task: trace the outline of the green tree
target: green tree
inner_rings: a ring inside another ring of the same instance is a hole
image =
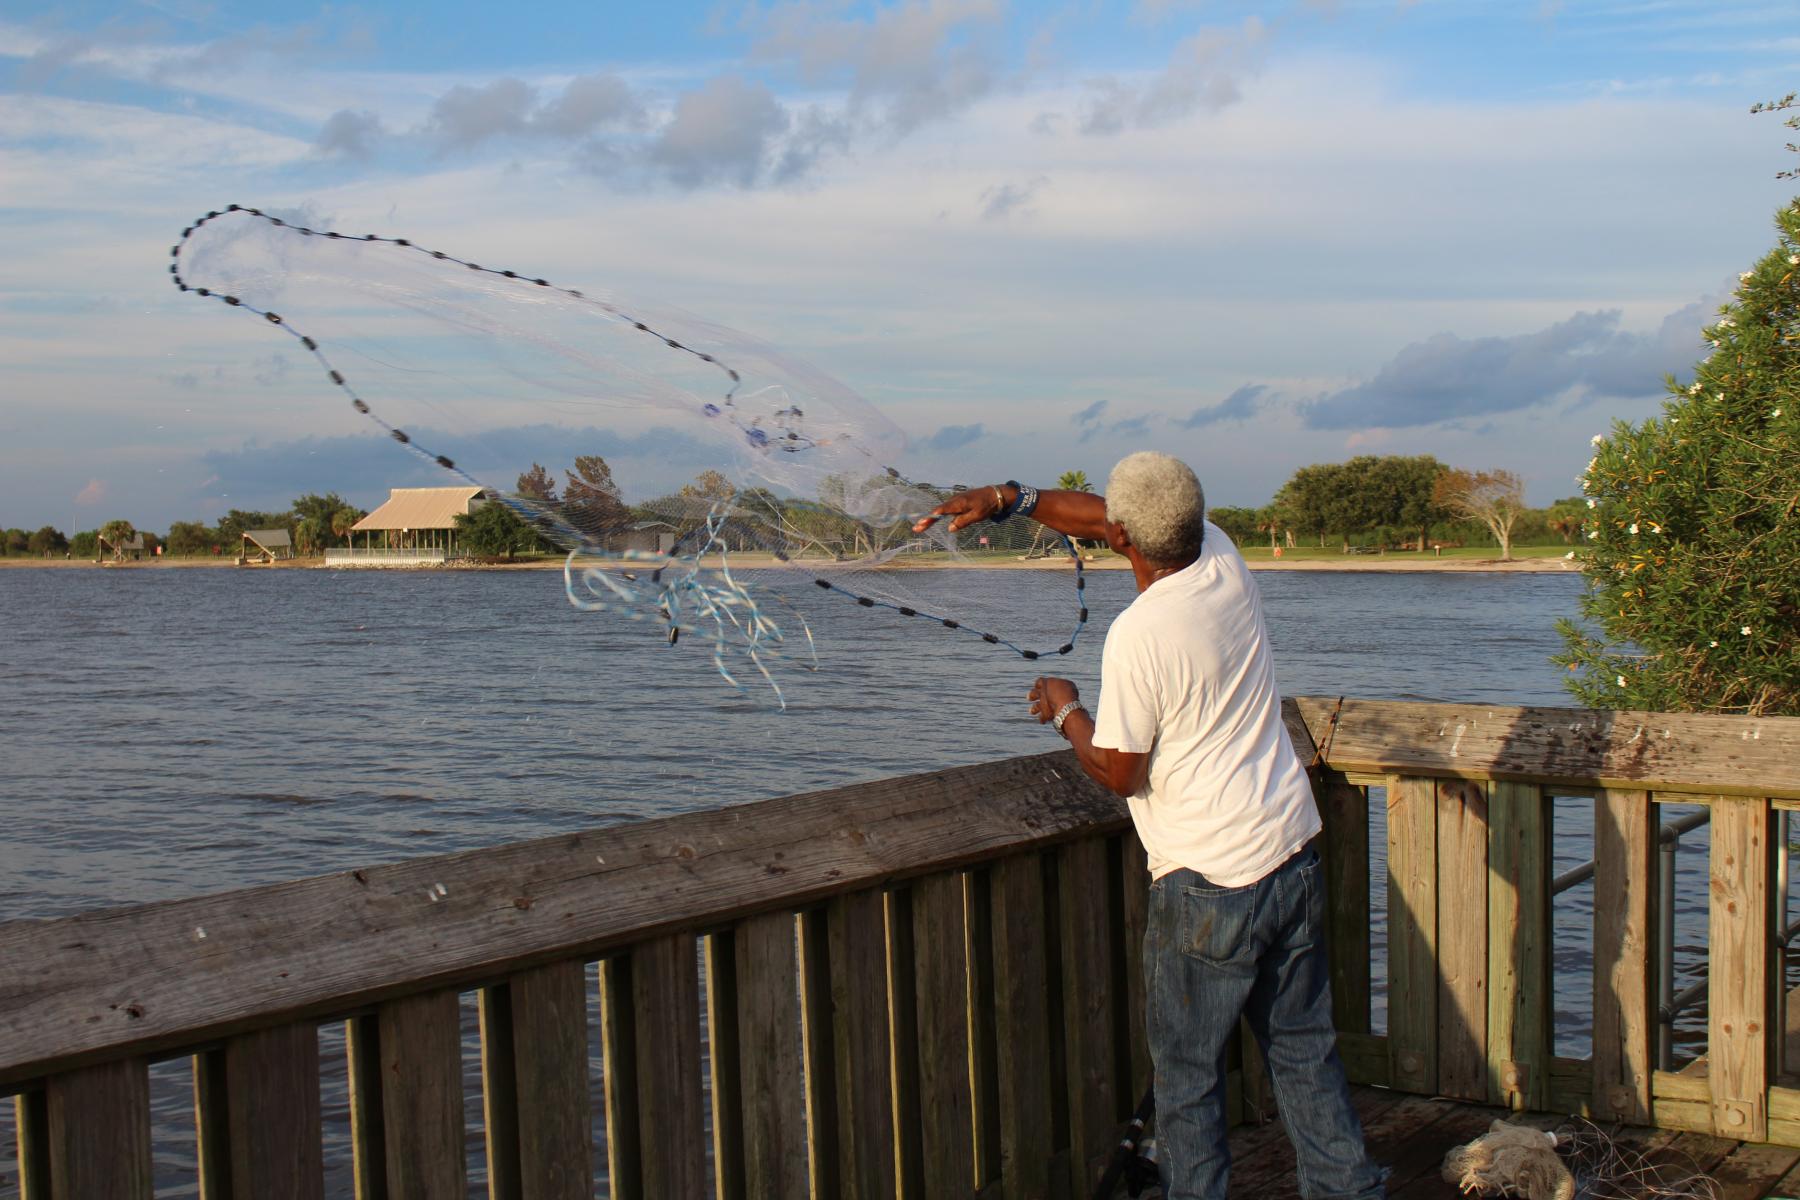
[[[490,499],[467,514],[457,514],[454,519],[459,542],[464,550],[480,557],[503,557],[509,561],[518,553],[534,550],[539,546],[539,533],[505,502],[499,499]]]
[[[1373,490],[1372,515],[1378,518],[1373,527],[1384,527],[1416,535],[1417,548],[1422,551],[1428,547],[1431,526],[1448,515],[1436,499],[1436,482],[1446,469],[1433,455],[1415,456],[1385,456],[1370,460],[1364,486]]]
[[[1758,103],[1752,106],[1751,113],[1774,112],[1794,110],[1800,107],[1799,93],[1790,92],[1779,100]],[[1783,122],[1786,128],[1800,131],[1800,110]],[[1800,169],[1788,169],[1777,173],[1775,177],[1779,179],[1791,179],[1800,178]],[[1789,142],[1785,147],[1789,152],[1800,153],[1800,144]]]
[[[183,556],[207,555],[212,553],[214,547],[220,544],[216,531],[203,523],[178,521],[172,523],[169,529],[167,543],[169,554]]]
[[[130,521],[123,519],[115,519],[105,523],[99,531],[99,535],[111,548],[111,552],[115,558],[123,558],[123,545],[134,538],[136,530]]]
[[[629,519],[629,511],[621,500],[609,466],[600,455],[582,455],[575,458],[572,470],[565,471],[566,478],[562,506],[563,515],[585,535],[602,542]]]
[[[1080,470],[1070,470],[1062,473],[1059,477],[1057,483],[1057,488],[1061,490],[1088,493],[1092,492],[1093,488],[1084,471]]]
[[[10,556],[16,556],[28,553],[29,547],[29,536],[24,529],[8,529],[0,534],[0,552]]]
[[[1544,511],[1545,528],[1561,537],[1565,544],[1573,544],[1580,536],[1585,523],[1586,506],[1581,496],[1557,500]]]
[[[529,471],[522,473],[518,476],[516,487],[520,496],[545,505],[553,505],[557,502],[555,477],[540,464],[534,462]]]
[[[1511,561],[1511,537],[1514,524],[1525,509],[1522,481],[1514,473],[1500,469],[1476,472],[1451,468],[1438,476],[1435,491],[1436,502],[1453,515],[1482,522],[1497,540],[1503,561]]]
[[[354,506],[346,504],[331,512],[329,520],[329,527],[333,536],[343,538],[349,546],[352,527],[367,514]]]
[[[1596,437],[1595,455],[1583,477],[1589,512],[1583,568],[1589,587],[1581,602],[1587,625],[1562,622],[1569,689],[1585,703],[1601,707],[1800,716],[1800,470],[1800,242],[1799,199],[1778,214],[1776,246],[1742,275],[1735,296],[1704,334],[1713,348],[1684,387],[1671,378],[1662,416],[1636,425],[1618,421],[1608,436]]]
[[[1228,506],[1215,506],[1208,509],[1207,519],[1223,531],[1238,545],[1243,545],[1260,531],[1257,509]]]
[[[98,530],[80,531],[72,537],[70,543],[70,552],[73,557],[84,559],[93,559],[99,556]]]
[[[293,512],[272,513],[232,509],[219,521],[216,544],[228,548],[234,552],[241,543],[241,536],[244,531],[282,529],[293,535],[297,522]]]
[[[1257,532],[1268,532],[1272,554],[1280,547],[1279,536],[1284,526],[1276,504],[1272,502],[1255,510]]]
[[[68,540],[61,532],[50,526],[46,525],[29,536],[27,549],[30,554],[40,557],[54,553],[59,554],[68,550]]]
[[[329,532],[333,514],[340,509],[349,507],[348,502],[334,492],[323,495],[308,493],[296,498],[291,509],[297,522],[314,521],[314,529]]]
[[[1315,464],[1298,469],[1276,494],[1273,504],[1282,525],[1306,535],[1316,536],[1323,547],[1325,534],[1333,530],[1333,496],[1341,484],[1342,468],[1336,464]]]
[[[736,493],[738,488],[722,473],[711,468],[701,472],[692,483],[683,486],[679,491],[680,496],[690,499],[712,502],[731,499]]]

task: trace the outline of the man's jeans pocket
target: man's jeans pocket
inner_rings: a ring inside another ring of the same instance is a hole
[[[1256,912],[1257,885],[1242,888],[1218,889],[1183,886],[1178,931],[1179,946],[1185,955],[1216,966],[1227,966],[1255,959],[1252,933]]]

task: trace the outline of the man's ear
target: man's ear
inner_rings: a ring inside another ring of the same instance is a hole
[[[1123,556],[1131,545],[1129,535],[1123,525],[1107,519],[1104,525],[1107,543],[1110,549]]]

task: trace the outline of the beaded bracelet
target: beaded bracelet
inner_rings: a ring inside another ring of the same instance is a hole
[[[1030,516],[1034,511],[1039,499],[1039,492],[1036,488],[1020,484],[1016,481],[1008,481],[1009,484],[1017,489],[1018,497],[1011,509],[1009,515]]]

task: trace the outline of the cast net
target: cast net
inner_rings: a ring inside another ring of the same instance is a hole
[[[929,635],[1031,659],[1072,654],[1088,619],[1080,557],[1066,541],[1024,518],[950,533],[943,522],[920,534],[912,524],[955,491],[955,484],[913,481],[896,469],[907,442],[895,424],[842,382],[770,344],[668,305],[480,263],[401,238],[317,229],[303,216],[233,206],[195,221],[172,249],[171,276],[180,289],[235,309],[311,360],[312,368],[270,381],[254,402],[319,409],[333,398],[428,467],[436,483],[474,489],[461,545],[489,555],[555,551],[564,557],[564,594],[577,608],[650,625],[672,645],[700,646],[728,682],[764,684],[780,700],[780,668],[818,668],[817,622],[898,621]]]

